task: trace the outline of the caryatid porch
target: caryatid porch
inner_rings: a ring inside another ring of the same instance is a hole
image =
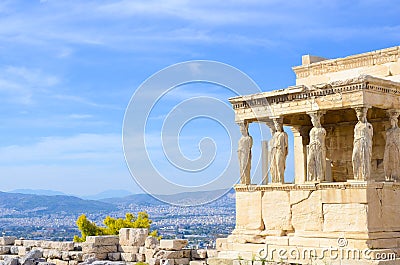
[[[302,85],[290,87],[282,90],[232,98],[230,100],[236,113],[236,123],[241,124],[248,124],[253,122],[264,123],[270,127],[272,135],[276,135],[276,130],[283,125],[291,127],[294,138],[294,150],[288,152],[294,152],[295,162],[295,184],[301,184],[309,182],[341,182],[351,180],[395,181],[399,177],[396,170],[394,174],[388,172],[385,177],[385,157],[386,133],[391,126],[391,119],[397,120],[400,113],[400,83],[365,75],[355,78],[314,86],[310,88]],[[363,156],[370,150],[365,150],[364,146],[359,146],[359,141],[370,141],[371,147],[371,154],[362,161],[357,161],[357,153]],[[355,131],[357,124],[371,127],[368,135],[358,135]],[[322,158],[317,159],[320,164],[310,160],[309,156],[323,150]],[[354,166],[359,168],[361,162],[365,162],[363,173],[354,175]],[[277,180],[271,179],[273,183],[284,183],[283,179]],[[272,165],[270,165],[270,171],[276,170]],[[269,148],[273,148],[273,142]]]
[[[345,264],[400,264],[400,261],[376,261],[381,253],[399,257],[400,250],[400,196],[399,159],[400,137],[398,118],[400,111],[400,47],[332,60],[309,56],[304,58],[302,66],[294,67],[297,77],[297,85],[280,90],[236,97],[230,99],[243,135],[241,141],[248,144],[239,144],[239,157],[241,168],[241,184],[236,185],[236,228],[228,238],[218,240],[219,258],[237,259],[238,255],[249,260],[258,255],[258,251],[267,245],[272,249],[301,250],[309,247],[316,251],[315,255],[322,255],[325,261],[330,259],[322,252],[327,248],[337,248],[355,250],[368,250],[370,261],[348,258],[356,263],[342,263]],[[270,152],[269,156],[271,181],[264,185],[252,185],[248,175],[252,141],[247,129],[251,122],[264,123],[271,128]],[[283,173],[287,152],[294,152],[295,162],[294,183],[285,183]],[[287,150],[287,137],[282,129],[283,125],[291,127],[294,138],[294,150]],[[288,261],[307,264],[311,259],[306,257],[289,257]],[[267,260],[278,260],[282,258],[276,253]],[[338,245],[338,239],[343,239],[346,245]]]

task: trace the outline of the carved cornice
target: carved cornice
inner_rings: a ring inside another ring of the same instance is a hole
[[[400,83],[392,81],[374,77],[367,75],[361,75],[361,76],[354,78],[315,85],[311,87],[299,86],[295,90],[291,87],[281,90],[231,98],[229,99],[234,109],[241,109],[270,106],[269,105],[279,104],[290,101],[296,101],[307,100],[313,98],[321,98],[332,95],[337,94],[349,93],[357,91],[373,91],[377,93],[396,95],[400,96]]]
[[[379,50],[351,56],[329,60],[326,60],[319,62],[306,65],[297,66],[292,68],[295,73],[298,79],[305,78],[311,75],[315,76],[361,67],[379,65],[391,62],[395,62],[399,59],[400,55],[400,47],[396,46],[391,48]]]
[[[371,188],[380,189],[385,188],[389,189],[400,190],[400,183],[383,182],[365,181],[351,181],[347,182],[339,182],[323,183],[289,184],[279,184],[257,185],[243,185],[237,184],[234,188],[236,192],[245,192],[268,191],[292,191],[299,190],[312,191],[316,190],[337,189],[364,189]]]

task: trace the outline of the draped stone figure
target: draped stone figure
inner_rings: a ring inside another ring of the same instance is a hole
[[[310,139],[307,158],[307,181],[321,181],[325,180],[326,166],[326,147],[325,145],[326,131],[321,125],[320,121],[321,113],[310,113],[311,121],[314,127],[311,130],[309,134]]]
[[[372,148],[373,126],[368,122],[366,117],[368,108],[364,107],[359,107],[361,108],[356,108],[357,117],[358,121],[354,129],[354,135],[353,150],[352,159],[354,178],[356,180],[369,180],[371,175],[371,166]]]
[[[244,123],[239,123],[241,134],[242,132],[242,136],[239,141],[238,146],[238,155],[240,171],[240,183],[243,184],[249,185],[251,182],[250,176],[251,164],[251,156],[252,158],[251,152],[253,141],[252,137],[249,135],[248,130],[248,123],[246,122]]]
[[[400,113],[395,111],[391,111],[389,112],[391,127],[386,132],[386,142],[384,156],[384,167],[385,177],[386,181],[395,181],[399,180],[400,174],[400,129],[398,126],[398,117]]]
[[[282,119],[273,119],[275,130],[271,144],[271,166],[270,164],[271,182],[274,183],[284,183],[284,173],[286,165],[286,158],[288,154],[288,137],[287,133],[283,131]]]

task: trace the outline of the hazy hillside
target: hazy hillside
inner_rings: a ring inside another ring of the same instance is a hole
[[[50,190],[38,189],[14,189],[16,190],[8,191],[8,193],[18,193],[27,194],[42,195],[46,195],[50,196],[57,195],[68,195],[62,192]]]
[[[72,196],[59,195],[53,196],[40,195],[15,193],[0,192],[0,208],[7,209],[12,209],[20,212],[24,212],[28,211],[32,212],[51,213],[61,212],[76,213],[96,211],[111,211],[115,210],[115,206],[105,202],[89,200],[85,200]]]
[[[89,200],[100,200],[108,198],[114,198],[125,197],[131,195],[133,195],[132,192],[125,190],[107,190],[96,194],[85,196],[80,196],[81,198]]]
[[[194,192],[182,193],[170,195],[158,195],[159,200],[147,194],[136,194],[120,198],[112,198],[102,199],[101,201],[125,207],[131,204],[138,205],[150,206],[154,205],[160,205],[167,204],[163,201],[172,202],[175,204],[184,205],[193,205],[200,204],[206,202],[209,198],[216,197],[220,197],[215,195],[220,195],[224,194],[226,190],[216,190],[214,191]],[[235,204],[235,198],[233,188],[229,192],[222,196],[217,200],[210,204],[219,204],[223,203],[231,206]]]

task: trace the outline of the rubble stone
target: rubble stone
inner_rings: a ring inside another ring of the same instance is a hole
[[[164,239],[160,240],[160,244],[159,248],[161,249],[168,250],[180,250],[185,247],[188,243],[188,241],[184,239],[162,240]]]
[[[135,262],[136,260],[136,254],[134,253],[121,253],[121,259],[122,261],[131,262]]]
[[[0,245],[3,246],[7,246],[14,245],[16,238],[17,237],[11,236],[2,236],[4,237],[0,237]]]
[[[145,243],[145,241],[148,236],[148,229],[144,228],[122,228],[119,233],[119,242],[121,246],[143,246]]]
[[[87,236],[86,239],[86,243],[91,243],[95,246],[103,246],[114,245],[118,245],[119,243],[119,236]]]
[[[159,245],[159,240],[157,238],[150,236],[146,238],[145,243],[145,247],[150,249],[154,249],[158,247]]]

